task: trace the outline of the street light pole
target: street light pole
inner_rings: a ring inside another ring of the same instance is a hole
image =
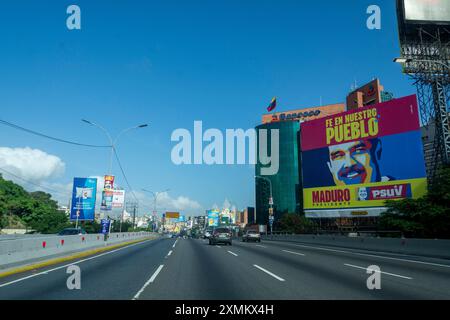
[[[88,120],[84,119],[82,119],[82,121],[88,124],[96,127],[103,131],[109,140],[111,151],[109,162],[108,172],[111,176],[112,174],[112,166],[114,151],[118,140],[120,136],[127,132],[132,130],[137,129],[148,127],[148,124],[143,124],[125,129],[122,131],[113,139],[109,132],[102,126],[98,124]]]
[[[154,207],[153,214],[154,218],[156,214],[156,209],[157,199],[160,194],[170,191],[170,189],[167,189],[163,191],[155,192],[149,190],[143,189],[141,190],[143,191],[152,194],[154,199]]]
[[[271,235],[272,235],[273,229],[273,222],[271,222],[271,219],[273,219],[273,197],[272,188],[272,184],[271,180],[265,177],[261,176],[255,176],[256,179],[259,179],[258,178],[269,182],[270,189],[270,193],[269,206],[270,206],[269,213],[269,223],[271,231]]]
[[[131,127],[123,130],[116,136],[114,140],[113,139],[109,132],[102,126],[98,124],[91,121],[84,119],[80,120],[90,125],[98,128],[104,132],[107,137],[109,141],[111,150],[108,168],[108,174],[112,176],[112,166],[115,147],[120,136],[125,133],[132,130],[137,129],[148,127],[148,124],[143,124]],[[123,216],[123,212],[122,211],[121,224],[122,222]]]

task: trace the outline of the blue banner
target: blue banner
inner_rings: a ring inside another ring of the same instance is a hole
[[[108,234],[110,229],[110,225],[111,221],[107,219],[102,219],[101,222],[101,233],[104,234]]]
[[[95,216],[95,209],[97,186],[97,178],[74,178],[71,207],[70,218],[71,221],[90,221],[94,220]]]

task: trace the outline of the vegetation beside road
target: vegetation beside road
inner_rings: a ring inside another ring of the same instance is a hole
[[[68,215],[64,212],[58,209],[58,205],[56,201],[52,199],[50,194],[41,191],[31,192],[27,192],[25,189],[11,181],[5,180],[0,173],[0,229],[6,228],[13,229],[25,229],[44,234],[53,234],[58,232],[67,227],[74,227],[74,224],[70,222]],[[141,231],[147,231],[149,230],[140,228],[133,230],[131,222],[123,222],[121,227],[119,221],[114,221],[112,228],[112,232]],[[82,223],[82,227],[89,233],[99,233],[102,227],[97,221]]]
[[[58,206],[56,201],[51,199],[51,195],[41,191],[32,192],[28,192],[20,186],[10,181],[4,180],[0,173],[0,228],[24,228],[34,230],[41,233],[55,233],[66,227],[70,226],[68,218],[64,212],[58,211]]]
[[[382,214],[379,223],[379,227],[386,230],[398,230],[402,232],[404,236],[410,237],[427,238],[450,238],[450,167],[446,166],[439,174],[438,177],[430,189],[427,195],[418,199],[406,199],[398,201],[388,201],[386,204],[389,209],[386,213]]]

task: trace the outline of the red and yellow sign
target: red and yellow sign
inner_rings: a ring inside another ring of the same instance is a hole
[[[416,96],[409,96],[376,105],[365,107],[301,124],[301,135],[304,208],[308,210],[378,207],[383,207],[386,200],[392,200],[421,197],[426,194],[427,186]]]
[[[275,122],[286,121],[307,121],[321,118],[343,112],[345,111],[345,104],[332,104],[334,105],[329,105],[317,107],[301,109],[293,110],[289,111],[263,115],[262,120],[263,124]]]
[[[165,214],[165,218],[168,219],[178,219],[180,215],[180,213],[178,212],[166,212]]]

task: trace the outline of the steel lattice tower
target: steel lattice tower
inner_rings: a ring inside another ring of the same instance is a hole
[[[449,115],[450,89],[450,42],[441,39],[448,39],[449,31],[444,28],[438,29],[435,34],[431,34],[420,28],[418,30],[418,36],[416,41],[409,41],[401,43],[401,49],[402,57],[406,59],[404,66],[403,72],[407,74],[412,78],[417,89],[417,94],[420,112],[421,125],[433,132],[433,155],[427,166],[427,175],[430,186],[431,185],[443,164],[450,164],[450,138]],[[446,37],[442,37],[442,33],[445,33]]]

